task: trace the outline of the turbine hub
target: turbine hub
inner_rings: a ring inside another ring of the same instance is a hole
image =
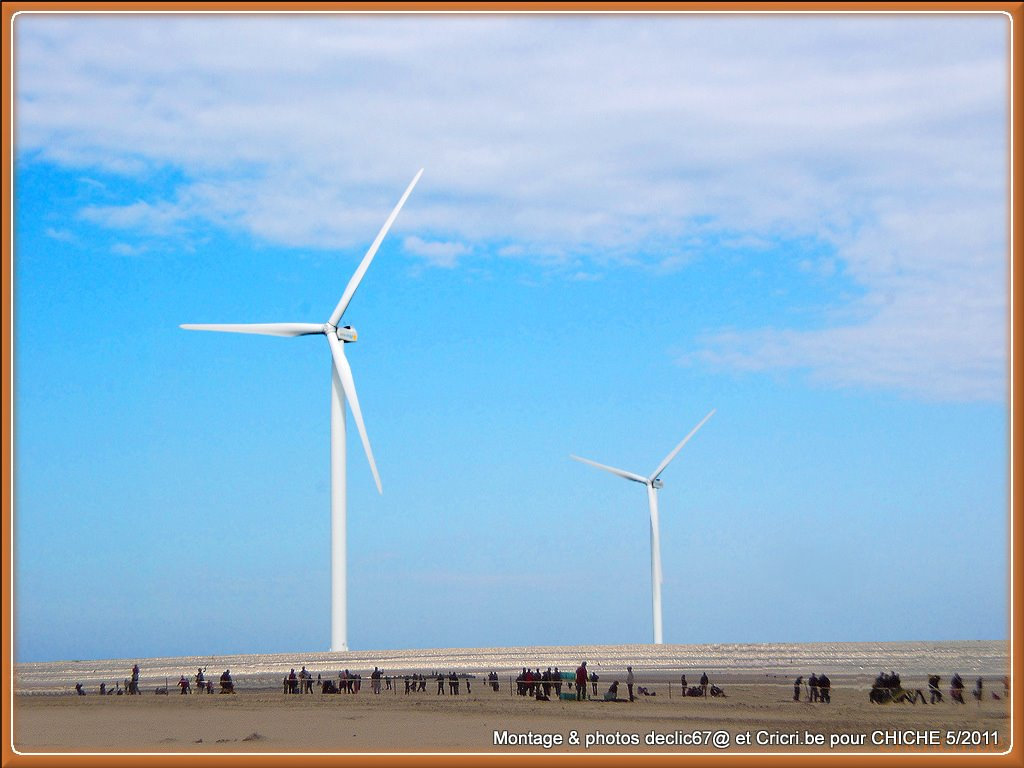
[[[663,482],[658,477],[651,482],[651,486],[655,489],[659,489],[663,488]]]

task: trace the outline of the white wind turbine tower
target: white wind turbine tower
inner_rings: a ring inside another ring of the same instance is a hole
[[[331,378],[331,550],[332,554],[331,601],[332,608],[331,629],[331,651],[347,651],[346,506],[346,422],[344,404],[348,400],[378,491],[382,492],[380,480],[364,424],[351,370],[344,353],[344,343],[356,342],[357,334],[351,326],[337,327],[381,243],[423,172],[421,168],[407,188],[381,229],[350,280],[341,298],[326,323],[194,324],[182,324],[182,329],[255,334],[286,337],[321,335],[325,336],[333,358]]]
[[[657,491],[663,487],[663,482],[658,478],[682,448],[715,412],[714,408],[691,431],[664,459],[652,473],[647,477],[595,462],[572,454],[573,459],[586,463],[624,478],[646,486],[650,516],[652,600],[654,644],[663,644],[662,624],[661,589],[662,577],[657,498]]]

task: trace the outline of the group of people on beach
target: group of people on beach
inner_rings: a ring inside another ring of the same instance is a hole
[[[584,660],[573,673],[561,671],[557,666],[545,669],[524,667],[514,680],[517,695],[543,701],[566,698],[580,701],[598,697],[598,674],[588,670]],[[398,677],[387,675],[377,666],[370,676],[372,693],[381,694],[383,681],[387,691],[397,690],[396,682],[403,681],[405,694],[425,692],[428,680],[437,680],[437,695],[458,695],[465,682],[466,694],[471,693],[471,674],[435,671],[427,675],[415,673]],[[359,693],[363,676],[346,669],[338,673],[337,682],[312,673],[303,666],[298,673],[293,667],[283,681],[284,693],[313,693],[314,684],[324,693]],[[869,697],[875,703],[927,701],[922,689],[904,689],[899,673],[882,671],[874,680]],[[814,673],[804,682],[804,676],[798,676],[793,685],[793,701],[831,704],[831,681],[827,675]],[[642,686],[636,687],[632,666],[626,666],[627,699],[618,699],[619,681],[614,679],[601,701],[634,701],[637,696],[655,696],[656,692]],[[724,689],[712,684],[705,671],[696,685],[688,685],[685,673],[679,678],[683,697],[725,697]],[[119,682],[112,687],[100,682],[99,695],[136,695],[140,693],[140,667],[134,664],[123,688]],[[955,702],[964,704],[965,682],[956,672],[949,681],[949,696]],[[928,675],[928,687],[931,705],[944,701],[940,675]],[[214,682],[206,677],[206,668],[200,667],[194,676],[196,692],[214,693]],[[226,669],[219,678],[221,693],[235,693],[230,670]],[[971,696],[980,703],[984,696],[984,680],[978,676]],[[182,674],[177,684],[181,694],[193,693],[190,678]],[[486,685],[499,692],[498,672],[492,671],[486,675]],[[86,696],[85,686],[80,682],[75,685],[77,695]],[[154,689],[157,694],[168,694],[167,685]],[[1009,689],[1008,677],[1003,680],[1005,691]],[[993,691],[990,696],[998,701],[1001,697]]]
[[[554,699],[570,698],[583,701],[588,698],[588,684],[591,688],[593,697],[598,696],[598,685],[599,677],[596,672],[588,672],[585,661],[573,672],[562,672],[557,666],[548,668],[542,672],[539,667],[532,669],[524,667],[514,680],[517,695],[541,701],[550,701],[553,695]],[[497,677],[494,673],[494,689],[497,690]],[[563,686],[570,690],[563,696]],[[617,680],[614,684],[617,692]]]
[[[513,681],[518,695],[542,701],[565,698],[580,701],[598,697],[599,674],[588,670],[584,660],[574,672],[563,672],[557,666],[541,671],[540,666],[533,669],[525,667]],[[458,695],[464,682],[467,695],[471,693],[472,674],[436,671],[427,674],[413,673],[399,677],[387,675],[377,666],[370,676],[372,693],[380,694],[382,690],[397,690],[397,681],[403,681],[405,694],[426,692],[428,679],[437,682],[436,695]],[[282,689],[285,694],[313,693],[314,685],[323,693],[357,694],[361,689],[362,675],[346,669],[339,672],[336,681],[311,672],[303,665],[297,673],[293,667],[282,680]],[[635,701],[637,696],[657,696],[656,692],[642,686],[635,687],[635,678],[632,666],[627,666],[626,679],[628,699],[618,699],[619,680],[614,680],[600,700],[607,701]],[[688,688],[685,673],[681,678],[683,696],[725,696],[724,690],[709,683],[708,675],[703,673],[699,684]],[[139,666],[135,664],[123,690],[119,686],[108,690],[105,683],[100,685],[100,694],[139,694]],[[214,680],[206,678],[206,667],[200,667],[194,676],[195,692],[214,693]],[[220,693],[235,693],[234,683],[229,669],[220,675]],[[183,673],[176,684],[181,695],[193,693],[192,680]],[[486,675],[486,684],[495,692],[499,692],[499,676],[494,670]],[[74,687],[79,695],[85,695],[84,686],[80,682]],[[157,694],[168,694],[167,685],[155,688]],[[568,688],[568,693],[563,695],[563,688]]]
[[[303,666],[297,675],[295,669],[291,668],[290,673],[284,678],[283,683],[284,692],[287,693],[297,694],[301,692],[311,694],[313,691],[313,679],[311,674],[307,671],[305,666]]]
[[[517,695],[535,698],[542,700],[549,700],[553,692],[556,699],[561,697],[563,681],[575,680],[575,675],[568,673],[562,673],[557,666],[541,672],[539,667],[534,670],[524,667],[519,675],[515,677],[516,691]],[[596,693],[596,674],[594,678],[595,690]]]
[[[471,692],[471,680],[473,675],[450,673],[435,670],[428,675],[418,673],[408,674],[399,677],[385,674],[379,667],[374,667],[373,672],[369,674],[371,692],[378,695],[383,691],[397,691],[397,682],[404,681],[404,694],[426,692],[428,680],[437,680],[437,695],[458,695],[464,681],[467,694]],[[362,684],[362,675],[345,669],[338,673],[337,681],[323,678],[321,673],[317,673],[314,682],[313,675],[304,666],[297,674],[293,668],[283,681],[283,689],[285,693],[312,693],[314,685],[324,694],[342,693],[355,695],[360,692]]]
[[[950,683],[950,696],[952,700],[961,704],[965,704],[963,693],[965,685],[959,673],[954,673]],[[941,678],[937,675],[930,675],[929,680],[929,688],[932,704],[942,701],[942,694],[939,688]],[[976,679],[975,687],[972,691],[972,697],[979,702],[984,698],[984,681],[981,676]],[[1008,693],[1009,687],[1009,678],[1004,677],[1004,693]],[[990,696],[995,700],[1000,700],[1000,696],[994,690]]]
[[[717,685],[711,684],[707,673],[703,672],[699,680],[699,684],[691,686],[688,685],[685,674],[681,675],[680,682],[683,697],[706,697],[710,695],[712,697],[726,697],[725,691]]]
[[[827,675],[823,674],[819,675],[812,673],[808,679],[807,684],[806,702],[831,703],[831,682]],[[794,690],[793,701],[801,701],[801,696],[802,688],[804,684],[803,680],[803,676],[799,676],[794,682]]]
[[[206,677],[206,667],[198,668],[195,677],[195,691],[198,693],[205,693],[210,694],[214,693],[214,688],[213,681]],[[220,675],[220,683],[221,693],[234,693],[234,682],[228,668]],[[177,685],[182,695],[193,693],[190,679],[183,674],[178,680]],[[167,691],[158,688],[156,693],[167,693]]]
[[[944,700],[941,688],[941,675],[929,674],[928,679],[929,698],[927,701],[921,688],[905,688],[898,673],[893,671],[889,673],[881,672],[875,679],[868,697],[871,702],[880,704],[897,703],[907,703],[916,704],[919,699],[921,703],[937,704]],[[951,700],[957,703],[965,704],[964,695],[965,684],[959,673],[954,673],[950,681],[949,693]],[[980,703],[984,696],[984,679],[978,676],[972,696]],[[1004,680],[1004,692],[1009,693],[1009,680],[1007,676]],[[1000,696],[993,691],[990,696],[995,700],[1000,700]]]
[[[137,663],[132,666],[130,678],[124,678],[124,689],[118,681],[112,688],[105,682],[100,683],[98,689],[99,695],[138,695],[142,693],[139,686],[140,674],[140,669]],[[195,679],[197,692],[213,693],[213,683],[205,677],[206,668],[197,668]],[[220,676],[221,693],[234,693],[234,682],[228,668]],[[182,674],[176,684],[181,695],[193,693],[190,678]],[[154,693],[158,695],[165,695],[169,693],[167,684],[154,688]],[[76,693],[81,696],[86,695],[85,686],[80,682],[75,685]]]

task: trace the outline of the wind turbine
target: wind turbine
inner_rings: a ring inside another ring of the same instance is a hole
[[[663,460],[648,477],[598,463],[594,461],[574,455],[571,458],[609,472],[623,478],[646,485],[650,516],[652,601],[654,640],[655,644],[663,644],[662,629],[661,586],[662,580],[657,497],[657,491],[663,487],[663,483],[659,477],[681,449],[717,410],[713,408]]]
[[[357,341],[357,332],[350,326],[338,327],[341,319],[386,234],[423,172],[421,168],[410,183],[381,229],[350,280],[339,302],[326,323],[192,324],[182,324],[182,329],[255,334],[285,337],[320,335],[325,336],[333,359],[331,378],[331,546],[332,575],[331,580],[331,651],[347,651],[346,500],[346,432],[345,399],[349,403],[378,491],[382,493],[381,483],[365,428],[350,366],[345,356],[344,344]]]

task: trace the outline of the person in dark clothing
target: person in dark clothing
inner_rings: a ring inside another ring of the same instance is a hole
[[[439,672],[437,674],[437,681],[438,687],[436,695],[444,695],[444,687],[445,679],[443,673]]]
[[[794,682],[794,690],[793,701],[799,701],[800,699],[801,688],[803,683],[803,679],[802,676],[798,676],[798,677]]]
[[[930,695],[930,703],[934,704],[943,700],[942,694],[939,687],[941,679],[939,675],[930,675],[928,679],[928,683]]]
[[[809,697],[811,702],[817,702],[819,699],[818,678],[813,672],[808,681],[809,689]]]
[[[963,694],[964,685],[959,673],[955,673],[951,681],[950,695],[953,700],[964,705]]]
[[[707,695],[707,690],[709,682],[709,679],[705,671],[702,675],[700,679],[700,686],[702,691],[702,695],[706,697]]]
[[[599,679],[598,675],[594,672],[592,672],[589,678],[592,684],[593,695],[596,696],[598,692],[597,688]]]
[[[824,673],[818,677],[819,701],[826,703],[830,703],[830,680]]]

